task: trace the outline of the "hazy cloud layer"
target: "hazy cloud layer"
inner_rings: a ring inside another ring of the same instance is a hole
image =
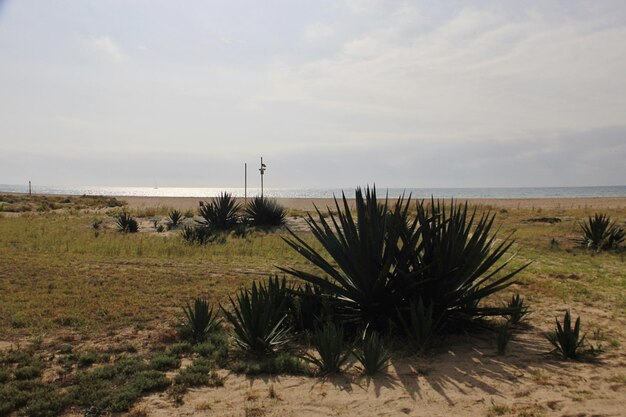
[[[281,187],[347,187],[368,182],[397,187],[584,185],[626,184],[626,6],[622,1],[584,2],[397,2],[366,0],[335,2],[272,1],[268,4],[186,2],[184,8],[164,1],[64,1],[59,3],[25,0],[3,2],[0,14],[0,183],[23,183],[27,178],[54,185],[119,185],[240,186],[243,161],[253,167],[262,154],[268,162],[270,184]]]

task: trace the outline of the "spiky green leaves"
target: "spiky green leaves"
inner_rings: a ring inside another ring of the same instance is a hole
[[[199,214],[203,219],[201,223],[216,230],[228,230],[234,227],[238,222],[238,215],[240,207],[235,198],[228,192],[221,193],[210,201],[201,203],[199,209]]]
[[[285,223],[286,211],[283,207],[278,204],[276,200],[263,197],[254,197],[248,204],[245,209],[245,214],[254,226],[281,226]]]
[[[138,230],[138,223],[128,212],[123,212],[117,216],[116,220],[116,224],[119,231],[125,233],[136,233]]]
[[[585,341],[585,335],[580,336],[580,317],[577,318],[573,327],[572,328],[571,317],[569,310],[566,310],[562,325],[557,318],[555,331],[547,334],[546,337],[551,344],[555,347],[555,351],[560,353],[565,358],[574,359],[578,359],[582,353]]]
[[[182,212],[178,210],[174,209],[175,210],[171,210],[168,214],[168,218],[167,223],[169,229],[173,229],[179,226],[182,221],[184,217]]]
[[[353,350],[346,348],[344,338],[344,331],[342,325],[337,325],[332,322],[326,322],[314,332],[312,339],[312,345],[316,354],[305,354],[303,358],[317,367],[322,375],[339,373],[342,367],[348,359]]]
[[[598,251],[603,250],[607,250],[616,248],[623,243],[626,238],[626,231],[612,222],[609,216],[604,214],[595,213],[593,217],[589,216],[588,220],[580,224],[582,231],[582,236],[579,242],[586,247]]]
[[[373,375],[385,371],[390,360],[390,354],[386,349],[380,336],[376,331],[366,331],[364,334],[359,347],[353,353],[362,366],[365,374],[368,375]]]
[[[188,303],[182,308],[184,313],[184,320],[182,324],[182,333],[190,338],[192,342],[197,343],[203,342],[211,334],[217,331],[221,328],[221,320],[214,311],[213,307],[209,307],[208,301],[203,298],[196,298],[192,305]]]
[[[286,310],[289,298],[285,280],[279,281],[277,277],[262,284],[253,283],[251,289],[241,289],[235,299],[230,298],[232,312],[222,307],[226,318],[233,326],[235,335],[234,341],[240,348],[253,354],[262,355],[271,353],[283,346],[289,341]]]

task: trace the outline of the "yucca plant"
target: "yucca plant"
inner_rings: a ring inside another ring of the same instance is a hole
[[[232,312],[222,307],[226,319],[234,326],[234,340],[237,346],[244,350],[257,355],[263,355],[272,353],[284,345],[289,341],[286,312],[288,299],[286,287],[275,278],[275,280],[270,279],[266,284],[253,283],[251,289],[241,289],[235,299],[230,297]]]
[[[306,220],[313,235],[323,247],[324,252],[319,251],[289,229],[292,238],[284,238],[288,244],[318,269],[318,273],[290,268],[280,268],[285,272],[320,288],[325,297],[333,297],[336,313],[343,322],[385,328],[407,295],[407,279],[397,267],[399,254],[401,254],[400,235],[403,229],[397,223],[406,221],[409,203],[400,197],[391,208],[387,199],[380,203],[377,197],[375,188],[363,191],[358,187],[355,196],[356,219],[344,194],[341,203],[335,198],[336,212],[328,210],[328,221],[318,208],[316,220],[309,214]]]
[[[529,312],[529,309],[524,300],[519,294],[514,294],[505,306],[509,311],[508,318],[509,318],[508,322],[512,325],[516,325],[522,322]]]
[[[119,231],[126,233],[136,233],[138,230],[138,223],[128,212],[123,212],[117,216],[116,223]]]
[[[390,360],[390,354],[386,349],[379,334],[375,331],[365,331],[359,348],[354,351],[355,356],[362,366],[366,375],[373,375],[384,371],[387,367]]]
[[[215,235],[212,229],[208,227],[204,226],[188,226],[186,225],[182,227],[181,236],[186,242],[194,244],[200,244],[200,245],[209,243],[215,240]]]
[[[168,214],[168,227],[169,229],[173,229],[179,226],[183,219],[183,214],[181,211],[174,209],[175,210],[171,210]]]
[[[497,329],[496,337],[497,353],[500,355],[505,355],[508,344],[511,339],[512,339],[513,333],[509,322],[506,322]]]
[[[564,358],[575,359],[579,358],[582,352],[585,342],[586,335],[580,335],[580,317],[577,318],[573,328],[572,326],[570,313],[568,309],[564,314],[563,324],[561,324],[557,317],[555,331],[547,334],[546,337],[551,344],[555,347],[554,352],[559,352]]]
[[[612,249],[620,245],[626,239],[626,232],[612,221],[608,215],[604,214],[595,213],[593,217],[589,216],[588,221],[579,224],[582,230],[582,236],[579,241],[583,246],[598,251]]]
[[[270,199],[263,197],[253,197],[245,208],[245,213],[254,226],[280,226],[285,223],[286,215],[286,211],[283,207],[279,205],[275,199]]]
[[[434,318],[448,324],[455,321],[470,321],[477,317],[500,316],[507,313],[507,307],[485,307],[480,304],[483,299],[507,288],[514,283],[513,277],[529,265],[527,264],[508,272],[502,273],[514,257],[502,260],[515,241],[509,236],[499,240],[498,231],[492,232],[495,215],[488,212],[478,217],[476,209],[469,211],[468,204],[458,204],[453,201],[448,208],[444,201],[431,199],[430,205],[422,201],[417,204],[417,220],[419,227],[408,231],[404,242],[416,251],[411,255],[417,265],[414,269],[417,273],[415,293],[433,303]]]
[[[188,335],[192,342],[197,343],[203,342],[211,334],[217,331],[221,328],[222,321],[214,311],[213,307],[209,307],[209,303],[207,299],[203,298],[195,298],[192,306],[189,302],[182,307],[184,314],[184,320],[181,326],[183,335]]]
[[[406,312],[398,310],[398,319],[406,337],[413,346],[423,351],[430,345],[431,340],[437,329],[439,323],[434,320],[433,315],[433,305],[431,302],[426,308],[421,297],[416,303],[412,301]]]
[[[290,306],[290,313],[293,330],[297,332],[302,331],[313,331],[318,323],[327,320],[331,313],[331,308],[332,300],[323,296],[321,288],[305,283],[306,284],[293,290],[293,297]]]
[[[343,327],[332,322],[326,322],[314,332],[312,339],[312,345],[317,355],[306,353],[302,358],[316,366],[323,375],[329,374],[339,373],[341,368],[348,359],[352,352],[352,349],[346,347]]]
[[[221,193],[210,201],[200,203],[199,214],[203,219],[201,223],[217,230],[228,230],[234,227],[238,222],[238,214],[240,209],[240,205],[230,193],[225,192]]]

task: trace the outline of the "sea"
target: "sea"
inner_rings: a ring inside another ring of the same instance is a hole
[[[626,185],[620,186],[547,187],[501,187],[465,188],[377,188],[377,194],[395,198],[403,194],[410,195],[415,198],[428,198],[432,196],[436,198],[558,198],[585,197],[621,197],[626,196]],[[222,192],[228,192],[235,196],[239,197],[260,195],[261,190],[257,188],[213,188],[191,187],[117,187],[95,186],[56,186],[32,185],[32,193],[41,194],[82,195],[121,196],[189,197],[213,197]],[[355,188],[264,188],[263,193],[266,197],[285,198],[331,198],[335,195],[340,197],[343,191],[348,198],[354,196]],[[0,184],[0,192],[15,193],[28,193],[28,185],[12,185]]]

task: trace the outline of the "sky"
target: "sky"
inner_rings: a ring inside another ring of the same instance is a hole
[[[383,187],[484,187],[626,185],[626,3],[622,1],[442,1],[346,0],[324,1],[270,0],[266,1],[58,0],[0,0],[0,184],[39,184],[65,186],[96,185],[120,186],[243,187],[243,163],[248,162],[249,185],[255,186],[260,156],[267,163],[266,187],[307,188],[351,187],[374,183]]]

